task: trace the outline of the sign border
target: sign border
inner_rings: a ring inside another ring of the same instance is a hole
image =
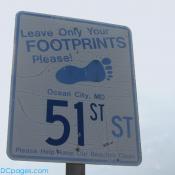
[[[13,54],[13,64],[11,76],[11,80],[10,101],[9,117],[8,128],[7,151],[7,154],[10,159],[15,160],[29,161],[50,162],[59,162],[72,163],[72,161],[75,163],[81,163],[83,162],[89,164],[111,165],[132,166],[136,166],[140,164],[142,160],[140,136],[140,130],[139,123],[138,110],[137,99],[136,88],[135,75],[134,64],[133,55],[132,36],[131,31],[128,27],[119,25],[111,24],[100,22],[85,20],[73,18],[59,16],[43,14],[41,13],[37,13],[24,11],[20,11],[16,14],[15,31],[14,45]],[[27,15],[40,17],[45,18],[47,18],[63,20],[74,22],[86,23],[91,24],[97,24],[101,26],[105,26],[113,28],[117,28],[127,30],[128,34],[129,44],[129,49],[130,61],[131,69],[132,81],[133,99],[135,119],[135,125],[137,152],[137,156],[138,160],[136,161],[120,161],[115,163],[117,164],[112,164],[112,162],[108,162],[107,160],[95,160],[80,158],[62,158],[39,156],[31,156],[13,155],[12,152],[13,135],[14,121],[15,98],[16,86],[16,76],[17,64],[19,36],[20,19],[22,15]]]

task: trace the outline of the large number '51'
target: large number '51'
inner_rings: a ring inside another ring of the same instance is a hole
[[[46,142],[51,145],[56,146],[61,145],[65,143],[69,137],[70,131],[70,126],[69,122],[65,116],[61,115],[59,115],[53,114],[53,110],[54,106],[67,107],[68,107],[68,103],[67,101],[57,100],[52,100],[48,99],[47,102],[47,107],[46,122],[51,123],[57,122],[61,122],[63,126],[64,130],[62,135],[61,137],[56,139],[51,137],[47,138]],[[78,145],[83,146],[84,146],[84,129],[83,112],[83,103],[81,102],[79,102],[74,105],[75,110],[76,108],[77,110],[77,117],[78,135]]]

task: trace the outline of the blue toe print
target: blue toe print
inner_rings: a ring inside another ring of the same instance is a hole
[[[110,79],[112,76],[112,66],[110,66],[110,69],[105,69],[111,64],[111,60],[108,58],[104,58],[101,63],[99,60],[94,60],[89,63],[86,67],[82,68],[81,68],[74,66],[66,66],[57,71],[56,75],[56,79],[60,82],[64,83],[65,84],[73,84],[79,82],[85,81],[96,82],[100,82],[106,80],[104,79],[110,80]],[[105,71],[108,70],[107,72]]]
[[[111,59],[107,58],[103,58],[102,62],[104,65],[105,70],[107,71],[106,74],[106,79],[109,80],[113,77],[112,74],[113,74],[112,69],[111,63]]]

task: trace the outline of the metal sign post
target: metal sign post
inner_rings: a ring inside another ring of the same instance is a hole
[[[85,164],[78,164],[66,163],[66,175],[85,175]]]

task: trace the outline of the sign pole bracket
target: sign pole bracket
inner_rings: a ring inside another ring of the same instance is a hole
[[[85,175],[85,164],[80,164],[66,163],[66,175]]]

